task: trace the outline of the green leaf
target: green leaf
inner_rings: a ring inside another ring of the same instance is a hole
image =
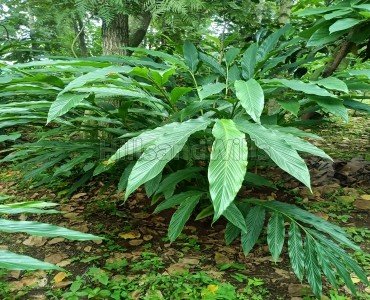
[[[201,212],[196,216],[195,220],[197,221],[205,218],[210,216],[214,214],[214,212],[213,205],[210,205],[201,210]]]
[[[293,27],[289,24],[286,25],[270,35],[262,42],[257,51],[256,59],[259,62],[265,59],[267,56],[276,46],[280,37],[285,34],[288,30],[292,28]]]
[[[219,93],[226,88],[226,85],[223,83],[210,83],[199,88],[198,90],[198,94],[201,101],[208,97]]]
[[[203,118],[199,118],[197,119],[192,119],[182,123],[170,123],[175,127],[171,130],[168,130],[165,135],[158,137],[154,143],[150,147],[145,150],[136,163],[129,177],[128,183],[125,195],[125,199],[141,185],[158,175],[163,169],[169,161],[173,159],[182,149],[190,136],[197,131],[204,130],[210,124],[210,120]]]
[[[233,47],[229,49],[225,54],[225,59],[227,64],[229,65],[233,62],[240,52],[240,50],[242,49]]]
[[[49,123],[58,117],[66,113],[70,110],[78,105],[90,95],[91,94],[85,93],[81,94],[63,93],[64,94],[59,94],[55,101],[53,102],[51,106],[48,114],[47,123]]]
[[[289,228],[288,251],[292,268],[298,279],[301,281],[303,280],[304,272],[304,254],[303,247],[302,238],[298,225],[294,222],[292,222]]]
[[[170,99],[172,104],[174,104],[183,96],[193,90],[189,87],[176,87],[171,91],[170,95]]]
[[[199,61],[198,56],[198,52],[196,48],[193,44],[188,41],[187,40],[184,44],[183,49],[184,56],[186,65],[188,66],[192,73],[193,73],[196,71]]]
[[[329,20],[342,16],[346,15],[353,12],[354,11],[350,8],[346,9],[340,10],[336,10],[330,13],[326,14],[323,16],[325,20]]]
[[[182,193],[174,195],[168,198],[159,204],[154,211],[154,213],[158,213],[162,211],[167,209],[172,208],[183,203],[191,200],[196,198],[199,200],[203,193],[199,191],[195,191],[191,190],[191,191],[182,192]]]
[[[232,202],[224,212],[223,214],[227,220],[240,229],[241,229],[242,232],[247,233],[247,229],[245,219],[243,215],[236,205],[233,203]]]
[[[199,53],[199,58],[206,64],[216,73],[221,75],[225,77],[226,73],[224,69],[217,61],[217,60],[212,57],[208,55],[203,53]]]
[[[305,241],[305,266],[307,277],[307,279],[315,295],[316,295],[319,299],[322,293],[322,281],[320,269],[317,258],[316,248],[314,239],[308,235],[307,234]]]
[[[247,255],[254,246],[258,239],[262,230],[265,218],[265,210],[263,207],[259,206],[253,206],[249,211],[246,217],[247,230],[246,234],[242,232],[241,237],[241,242],[244,254]]]
[[[255,65],[256,67],[257,48],[257,44],[253,42],[244,53],[242,59],[241,58],[242,74],[243,78],[247,80],[252,79],[254,75]]]
[[[328,97],[337,97],[333,94],[332,94],[326,90],[317,86],[317,85],[311,83],[307,83],[297,80],[278,79],[274,79],[272,81],[274,82],[278,82],[289,88],[294,90],[303,92],[307,94],[309,94]]]
[[[282,215],[280,213],[274,212],[270,218],[267,229],[267,241],[272,257],[275,262],[277,261],[281,253],[283,247],[285,235],[284,219]]]
[[[42,213],[46,214],[55,213],[59,213],[59,211],[52,209],[44,209],[47,208],[56,206],[59,204],[55,203],[38,201],[30,201],[28,202],[20,202],[8,204],[0,205],[0,213],[7,214],[31,213]]]
[[[313,82],[328,89],[333,90],[341,91],[347,93],[349,92],[348,88],[346,84],[346,83],[339,79],[334,77],[329,77],[318,80],[317,82]]]
[[[100,240],[103,238],[90,234],[88,234],[73,230],[68,229],[61,227],[44,223],[35,222],[31,221],[17,221],[2,219],[0,219],[0,231],[11,233],[19,232],[26,233],[33,235],[48,237],[63,237],[67,239],[84,241],[85,240]]]
[[[28,256],[16,254],[5,250],[0,250],[0,269],[15,270],[63,270],[57,266],[50,263],[44,262]]]
[[[329,30],[330,34],[335,32],[340,31],[351,28],[358,24],[362,22],[362,20],[351,18],[343,18],[345,19],[340,19],[333,23],[329,28]]]
[[[225,233],[225,241],[226,245],[230,245],[241,233],[241,232],[240,228],[239,228],[231,223],[232,222],[228,222],[226,226]]]
[[[345,122],[348,122],[349,120],[347,108],[344,105],[342,100],[325,97],[309,97],[312,99],[316,101],[318,105],[322,107],[324,111],[325,111],[332,114],[342,118]]]
[[[329,29],[327,26],[323,26],[314,32],[308,41],[307,44],[308,47],[316,47],[323,46],[323,45],[337,41],[343,34],[345,32],[338,32],[329,35]]]
[[[355,76],[364,76],[370,79],[370,69],[363,69],[359,70],[350,70],[348,71],[350,75]]]
[[[162,173],[159,173],[159,174],[150,180],[145,183],[145,189],[147,196],[147,197],[151,197],[156,191],[162,179]]]
[[[121,159],[125,157],[141,151],[146,148],[152,144],[159,138],[169,131],[176,127],[177,123],[171,123],[165,125],[161,127],[158,127],[152,130],[146,131],[133,138],[129,140],[120,148],[116,152],[116,153],[109,158],[108,163],[112,163],[117,160]]]
[[[21,134],[19,133],[11,133],[13,134],[5,135],[0,135],[0,143],[6,141],[14,141],[21,137]]]
[[[177,184],[182,181],[186,179],[190,179],[195,177],[199,175],[199,173],[197,173],[203,169],[199,167],[190,167],[175,172],[170,174],[160,183],[156,192],[156,194],[158,194],[170,189],[174,190]]]
[[[327,159],[332,160],[332,158],[325,153],[325,152],[309,142],[302,139],[291,134],[282,132],[275,130],[276,134],[281,136],[291,147],[298,151],[304,152]]]
[[[210,193],[215,212],[214,221],[219,218],[233,201],[242,184],[246,172],[248,149],[244,134],[239,131],[232,120],[223,119],[221,120],[217,120],[213,128],[212,132],[215,138],[212,149],[208,171],[208,179],[210,187]]]
[[[297,101],[293,99],[289,99],[291,100],[277,100],[277,101],[282,108],[292,113],[296,116],[298,116],[298,114],[300,107],[300,103]]]
[[[168,230],[168,236],[171,242],[173,242],[180,234],[185,224],[188,220],[199,201],[199,197],[192,197],[181,203],[180,207],[177,210],[173,215],[170,222]]]
[[[131,173],[132,169],[134,166],[134,162],[131,162],[125,169],[122,173],[119,182],[117,187],[119,193],[120,192],[126,189],[129,175]]]
[[[79,87],[81,87],[87,84],[88,83],[104,79],[109,75],[121,73],[127,73],[131,72],[133,68],[132,67],[124,66],[110,66],[105,68],[101,68],[78,77],[69,83],[61,92],[58,96],[58,97],[67,92]]]
[[[251,79],[246,82],[241,80],[235,81],[234,86],[235,84],[236,95],[240,102],[243,107],[255,122],[260,123],[260,117],[262,113],[264,106],[264,94],[262,89],[260,85],[255,79]]]
[[[279,135],[274,131],[266,128],[258,124],[253,124],[243,120],[237,120],[236,123],[238,128],[249,135],[252,140],[256,143],[256,146],[264,150],[275,163],[282,169],[303,183],[310,189],[310,175],[307,167],[303,159],[298,154],[296,150],[290,145]]]

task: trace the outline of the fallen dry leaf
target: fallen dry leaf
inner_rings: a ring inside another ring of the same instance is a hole
[[[73,262],[69,259],[67,259],[62,261],[58,263],[57,262],[57,266],[62,267],[64,267],[69,265]]]
[[[46,243],[46,239],[42,237],[38,236],[30,236],[24,241],[23,242],[24,245],[29,246],[34,246],[38,247],[42,246]]]
[[[82,249],[86,252],[90,252],[92,249],[92,247],[91,246],[87,246]]]
[[[170,275],[175,274],[181,274],[187,272],[188,270],[185,264],[181,263],[177,263],[170,265],[167,269],[167,271]]]
[[[217,252],[216,252],[214,256],[215,261],[217,265],[222,264],[232,263],[232,261],[225,255],[221,253]]]
[[[141,245],[144,241],[140,239],[136,239],[134,240],[130,240],[129,243],[131,246],[137,246]]]
[[[145,241],[149,241],[153,239],[153,236],[151,235],[144,235],[143,238]]]
[[[59,263],[68,257],[66,254],[62,253],[58,253],[54,254],[51,254],[46,256],[44,260],[45,262],[49,262],[50,263],[55,264]]]
[[[58,272],[54,277],[54,279],[53,277],[55,283],[59,283],[63,281],[67,276],[68,275],[64,272]]]
[[[72,284],[74,282],[70,281],[60,281],[62,282],[57,283],[56,282],[53,286],[53,288],[59,289],[60,288],[64,288]]]
[[[48,243],[50,245],[56,244],[62,242],[66,241],[65,240],[64,238],[55,238],[51,239]]]
[[[132,231],[124,233],[119,233],[118,237],[125,239],[135,239],[140,238],[141,235],[140,232],[136,231]]]
[[[198,260],[200,259],[194,258],[182,258],[179,262],[184,264],[187,265],[198,265],[200,261]]]
[[[364,195],[361,195],[361,199],[363,200],[370,201],[370,195],[368,194]]]
[[[86,193],[78,193],[74,195],[71,197],[71,200],[75,200],[87,195]]]

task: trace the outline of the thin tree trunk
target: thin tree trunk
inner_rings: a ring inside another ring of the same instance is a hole
[[[128,29],[130,29],[129,44],[131,47],[137,47],[140,45],[144,38],[148,30],[148,28],[150,24],[152,16],[149,12],[144,12],[139,18],[140,23],[138,27],[135,31],[131,32],[131,28]]]
[[[78,35],[79,41],[79,43],[81,56],[85,57],[88,56],[88,51],[86,43],[86,36],[84,26],[82,19],[78,16],[77,17],[78,30],[79,36]]]
[[[280,24],[284,25],[290,22],[291,9],[293,4],[293,1],[291,0],[280,0],[279,12],[279,16],[278,20]]]
[[[103,20],[102,29],[103,51],[103,55],[125,55],[126,51],[123,47],[129,46],[129,32],[128,15],[122,13],[118,13],[109,23]]]

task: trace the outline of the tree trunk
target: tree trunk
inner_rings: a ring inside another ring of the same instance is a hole
[[[278,20],[280,24],[284,25],[290,22],[291,8],[293,4],[293,1],[291,0],[280,0],[279,12],[279,16]]]
[[[81,56],[85,57],[88,56],[88,52],[86,42],[86,36],[84,26],[82,19],[78,16],[77,15],[78,33],[79,43]]]
[[[127,51],[121,47],[129,47],[129,31],[128,16],[122,13],[118,13],[109,23],[103,20],[102,29],[103,51],[103,55],[125,55]]]

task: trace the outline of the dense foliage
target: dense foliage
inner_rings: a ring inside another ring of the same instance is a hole
[[[309,18],[318,14],[320,18],[315,24],[298,35],[294,27],[288,24],[267,35],[261,31],[247,43],[230,34],[227,38],[209,37],[197,46],[187,40],[183,45],[160,44],[157,49],[170,49],[169,53],[143,48],[122,48],[127,56],[94,57],[82,59],[42,59],[24,63],[4,63],[0,83],[0,142],[13,143],[8,154],[0,162],[11,162],[23,172],[25,181],[39,186],[63,179],[74,182],[70,189],[70,195],[96,176],[107,176],[118,183],[118,191],[124,191],[124,200],[130,201],[130,196],[143,185],[157,212],[176,207],[169,225],[168,236],[171,242],[176,239],[193,213],[197,212],[196,219],[212,216],[214,223],[221,217],[227,220],[225,239],[228,245],[240,236],[242,249],[246,255],[253,249],[267,220],[267,243],[274,261],[280,257],[287,236],[287,247],[293,271],[300,280],[307,280],[318,297],[322,291],[322,273],[334,287],[340,276],[351,291],[356,293],[349,272],[353,272],[366,284],[367,276],[344,249],[360,250],[341,228],[291,204],[275,201],[238,197],[239,190],[246,183],[272,187],[273,183],[250,170],[249,165],[264,167],[273,163],[311,189],[309,171],[300,153],[306,153],[328,159],[332,159],[311,142],[320,137],[296,128],[300,125],[315,122],[303,120],[305,115],[315,112],[322,117],[335,116],[348,121],[347,108],[369,111],[368,106],[361,102],[363,91],[369,90],[370,76],[368,65],[369,5],[362,1],[345,1],[336,5],[299,11],[298,16]],[[352,46],[357,46],[357,53],[345,67],[338,67],[350,52]],[[328,62],[326,52],[335,47],[339,49],[333,60]]]

